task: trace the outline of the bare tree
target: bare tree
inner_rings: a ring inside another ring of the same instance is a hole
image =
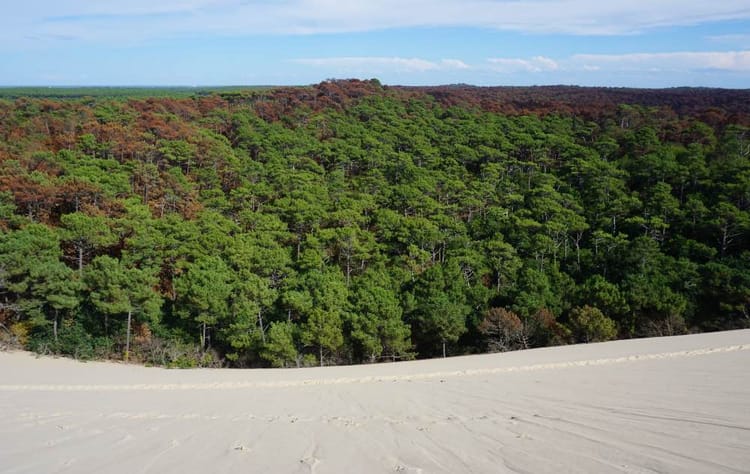
[[[516,348],[521,339],[523,331],[523,324],[520,319],[515,313],[504,308],[491,308],[486,314],[478,328],[479,330],[487,339],[489,350],[493,352],[502,352]]]

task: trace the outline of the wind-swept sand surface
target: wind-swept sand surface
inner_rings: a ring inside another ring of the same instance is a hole
[[[688,336],[624,341],[404,363],[294,370],[170,370],[106,363],[82,363],[62,359],[38,358],[26,353],[0,353],[0,472],[27,473],[130,473],[317,472],[321,473],[430,472],[595,472],[750,472],[750,330]]]

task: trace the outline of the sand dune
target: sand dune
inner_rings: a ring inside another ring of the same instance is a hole
[[[637,340],[542,349],[501,354],[375,365],[286,370],[168,370],[109,363],[84,363],[63,359],[37,358],[27,353],[0,353],[0,472],[26,473],[267,472],[534,472],[750,472],[750,330],[677,337]]]

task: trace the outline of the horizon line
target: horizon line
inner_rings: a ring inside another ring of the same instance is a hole
[[[197,85],[175,84],[90,84],[58,85],[54,84],[34,85],[25,84],[7,85],[0,84],[0,89],[78,89],[97,88],[120,89],[195,89],[228,88],[282,88],[311,87],[328,82],[339,82],[356,81],[367,82],[373,79],[344,78],[346,79],[328,79],[313,83],[301,84],[201,84]],[[743,91],[750,90],[750,87],[740,88],[710,86],[680,85],[661,87],[638,87],[623,85],[586,85],[570,83],[517,85],[504,84],[482,85],[467,83],[442,83],[414,85],[410,84],[390,84],[381,82],[382,86],[392,87],[417,88],[461,87],[482,88],[539,88],[562,87],[582,88],[615,89],[659,90],[682,89],[734,90]]]

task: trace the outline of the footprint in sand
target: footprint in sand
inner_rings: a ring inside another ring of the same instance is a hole
[[[119,440],[118,440],[116,444],[118,445],[127,443],[135,439],[135,438],[133,435],[127,434],[124,436]]]
[[[300,459],[299,463],[308,467],[310,473],[315,473],[318,465],[322,462],[317,456],[318,452],[318,447],[317,442],[313,441],[306,451],[303,458]]]
[[[395,472],[400,472],[418,474],[422,474],[423,470],[420,468],[416,467],[412,467],[406,466],[399,464],[394,469]]]
[[[304,465],[308,466],[310,472],[312,473],[316,472],[317,465],[320,464],[320,460],[313,456],[309,456],[311,457],[306,457],[302,459],[300,459],[300,464],[304,464]]]

